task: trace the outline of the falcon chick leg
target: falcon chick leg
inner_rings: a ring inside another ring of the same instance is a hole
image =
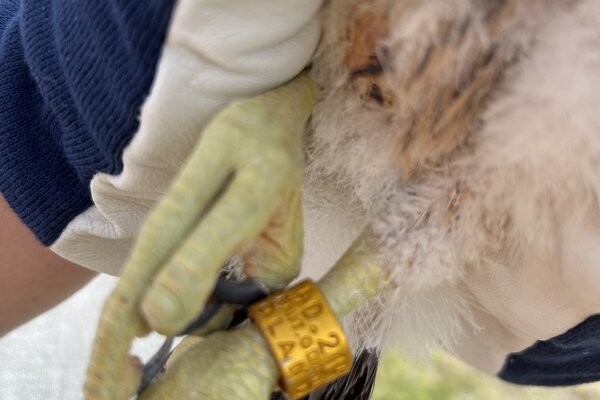
[[[279,373],[265,341],[253,324],[234,331],[214,333],[205,339],[197,338],[186,339],[167,367],[167,373],[141,395],[141,400],[157,400],[179,398],[184,399],[229,400],[263,400],[268,399],[277,382]],[[340,260],[321,280],[319,284],[334,313],[341,318],[365,302],[392,287],[391,281],[387,278],[374,249],[369,234],[362,234]]]
[[[281,288],[297,275],[302,247],[300,193],[303,171],[302,139],[304,127],[316,100],[318,92],[315,84],[303,74],[290,83],[263,95],[234,103],[220,114],[206,130],[188,163],[170,190],[147,219],[119,282],[107,301],[102,313],[85,385],[86,399],[126,399],[137,391],[141,373],[139,362],[128,355],[131,340],[154,330],[166,335],[177,335],[199,314],[213,290],[220,268],[234,254],[240,255],[246,260],[246,273],[271,289]]]

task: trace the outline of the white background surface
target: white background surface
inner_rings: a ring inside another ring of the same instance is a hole
[[[83,398],[82,389],[85,371],[95,332],[98,317],[103,303],[116,281],[115,277],[101,276],[94,280],[75,295],[57,307],[14,331],[0,340],[0,400],[74,400]],[[160,345],[162,338],[155,336],[135,344],[133,352],[146,360]]]

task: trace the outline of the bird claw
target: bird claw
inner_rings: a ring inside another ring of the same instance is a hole
[[[298,274],[302,249],[302,234],[300,189],[303,172],[302,140],[304,129],[317,97],[317,87],[305,74],[286,85],[251,99],[235,102],[216,117],[204,132],[188,163],[167,194],[146,219],[117,287],[109,297],[103,310],[86,380],[85,397],[89,400],[127,399],[137,391],[142,374],[140,366],[133,368],[128,356],[129,349],[134,338],[143,336],[153,330],[168,336],[192,330],[190,326],[213,292],[222,264],[237,252],[244,258],[246,275],[261,281],[269,289],[283,287]],[[241,297],[233,299],[230,288],[221,284],[216,293],[234,301],[247,302],[265,293],[252,284],[244,284],[245,291]]]
[[[276,388],[275,384],[279,376],[279,372],[266,342],[252,323],[239,329],[216,332],[205,338],[187,338],[175,351],[173,357],[167,365],[167,372],[141,396],[140,400],[158,400],[175,398],[217,400],[266,400]],[[375,253],[368,232],[360,237],[328,273],[321,280],[321,289],[334,313],[340,318],[360,305],[391,287]],[[346,398],[355,400],[368,398],[376,371],[377,352],[361,352],[359,356],[357,368],[345,380],[341,380],[323,392],[329,398],[342,399]],[[337,397],[345,393],[348,397]],[[350,397],[355,393],[358,397]]]
[[[198,147],[172,188],[146,220],[117,287],[107,301],[103,310],[86,379],[85,396],[86,400],[124,400],[135,394],[142,379],[142,366],[128,355],[132,340],[154,330],[170,336],[179,333],[197,317],[216,285],[221,265],[236,252],[245,260],[245,273],[271,290],[284,287],[298,274],[302,251],[302,224],[300,187],[302,178],[302,137],[304,126],[315,102],[317,93],[314,83],[302,75],[292,83],[256,98],[235,103],[218,116],[204,133]],[[178,398],[219,400],[266,399],[275,387],[278,371],[265,341],[251,324],[229,332],[217,331],[204,339],[188,336],[176,350],[167,365],[166,374],[142,393],[139,398],[153,400]],[[322,288],[336,315],[341,316],[386,288],[378,263],[362,237],[323,279]],[[264,293],[255,284],[245,283],[243,296],[233,296],[232,290],[221,282],[214,297],[245,303]],[[210,318],[204,332],[226,328],[233,313],[231,305],[225,305]]]

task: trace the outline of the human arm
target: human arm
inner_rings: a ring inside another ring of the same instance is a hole
[[[226,12],[232,3],[181,1],[180,17],[173,24],[172,38],[167,45],[164,41],[175,1],[148,1],[73,2],[29,0],[3,2],[0,8],[0,64],[0,160],[0,189],[21,219],[42,243],[64,258],[98,271],[118,274],[145,215],[166,190],[187,157],[204,126],[218,110],[233,99],[258,93],[289,79],[305,67],[318,39],[318,28],[311,21],[319,2],[301,3],[307,6],[272,6],[269,2],[239,2],[238,13]],[[254,15],[255,25],[240,27],[235,24],[249,13]],[[160,74],[154,76],[162,52]],[[291,24],[285,14],[293,14]],[[138,117],[142,103],[145,111]],[[221,22],[215,26],[211,17]]]
[[[31,232],[22,222],[9,207],[2,195],[0,195],[0,336],[4,335],[21,324],[58,304],[76,291],[95,276],[95,272],[81,267],[63,259],[39,243]]]
[[[71,2],[39,0],[13,1],[0,1],[0,134],[0,190],[2,194],[1,255],[2,334],[63,300],[93,276],[92,272],[66,260],[48,248],[54,244],[71,222],[92,205],[89,187],[92,176],[100,172],[118,171],[120,154],[138,125],[137,112],[149,90],[162,42],[166,32],[172,1],[147,2],[143,9],[132,7],[135,2],[111,1],[99,3],[94,1]]]

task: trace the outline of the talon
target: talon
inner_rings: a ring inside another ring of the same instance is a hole
[[[142,379],[138,390],[138,394],[142,392],[164,372],[165,366],[171,354],[171,349],[174,341],[174,337],[167,337],[157,352],[143,367]]]
[[[265,286],[254,280],[250,279],[238,282],[228,281],[224,275],[220,275],[217,282],[214,293],[215,297],[225,303],[244,305],[250,305],[266,297],[269,293]]]

